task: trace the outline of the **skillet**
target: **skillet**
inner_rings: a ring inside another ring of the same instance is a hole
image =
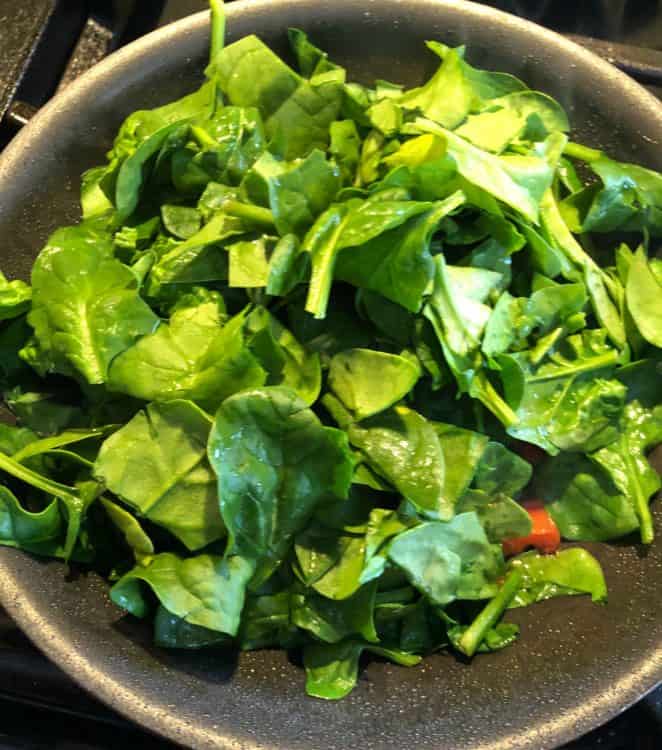
[[[611,595],[607,608],[597,607],[582,597],[552,600],[512,614],[524,633],[516,647],[478,658],[470,666],[448,655],[437,655],[408,670],[383,663],[370,664],[352,695],[340,703],[327,703],[304,697],[302,671],[281,652],[258,652],[236,657],[226,652],[167,652],[152,648],[149,628],[127,618],[108,601],[105,582],[92,573],[66,577],[65,567],[7,549],[0,550],[0,601],[35,643],[84,687],[128,717],[177,742],[197,748],[298,750],[421,748],[503,750],[551,748],[578,736],[623,710],[662,680],[662,542],[646,551],[633,544],[585,545],[603,564]],[[423,41],[432,37],[453,45],[467,43],[472,64],[510,72],[562,101],[576,128],[574,137],[624,160],[662,170],[662,105],[634,82],[579,47],[549,31],[484,6],[449,0],[333,0],[246,0],[227,8],[229,40],[256,32],[279,53],[286,53],[286,27],[300,26],[357,80],[370,83],[377,76],[415,86],[434,69],[435,59],[424,52]],[[27,277],[33,259],[51,230],[78,219],[77,198],[80,172],[101,161],[119,124],[128,113],[175,99],[199,86],[208,48],[208,19],[204,12],[146,36],[95,67],[42,110],[6,150],[0,160],[0,265],[10,277]],[[662,506],[654,507],[658,534],[662,534]]]

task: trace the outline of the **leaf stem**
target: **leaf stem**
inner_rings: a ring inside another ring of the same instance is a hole
[[[270,210],[263,207],[253,205],[230,199],[226,201],[222,204],[222,209],[225,214],[246,220],[247,221],[268,228],[272,228],[275,226],[273,214]]]
[[[564,155],[589,163],[600,159],[604,154],[600,151],[568,140],[563,150]]]
[[[223,49],[225,41],[225,36],[226,20],[223,0],[210,0],[211,22],[210,62],[213,62],[217,54]]]
[[[508,575],[496,596],[492,598],[467,629],[460,638],[457,645],[459,650],[467,656],[472,657],[480,645],[488,630],[495,625],[509,604],[520,587],[523,576],[520,570],[512,570]]]
[[[68,498],[75,502],[79,502],[75,489],[46,478],[19,463],[14,459],[1,452],[0,453],[0,469],[20,480],[50,495],[64,499]]]

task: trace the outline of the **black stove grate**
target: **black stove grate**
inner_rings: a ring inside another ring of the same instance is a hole
[[[23,0],[0,0],[0,150],[37,110],[58,91],[106,55],[152,29],[208,7],[204,0]],[[0,611],[0,750],[108,750],[122,746],[147,750],[166,750],[176,746],[149,735],[97,702],[35,649],[9,618]],[[565,33],[633,77],[662,99],[662,0],[574,0],[573,4],[558,0],[505,0],[485,2]],[[600,729],[567,746],[564,750],[658,750],[662,745],[662,687]]]

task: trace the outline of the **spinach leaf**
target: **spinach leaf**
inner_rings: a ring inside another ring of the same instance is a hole
[[[192,625],[231,635],[236,635],[245,598],[245,587],[253,572],[252,564],[237,556],[223,558],[206,554],[184,559],[172,553],[161,553],[151,558],[147,565],[138,565],[122,577],[112,588],[110,594],[113,602],[136,617],[143,618],[149,614],[149,605],[142,588],[142,583],[147,584],[167,611]]]
[[[191,624],[185,619],[171,613],[163,606],[158,605],[154,619],[154,641],[157,646],[164,648],[189,649],[199,649],[211,646],[224,645],[228,642],[227,636],[214,630]]]
[[[321,385],[321,371],[318,353],[309,353],[281,323],[263,307],[257,307],[248,316],[246,322],[246,330],[249,348],[267,373],[266,385],[281,385],[292,389],[308,405],[313,404],[319,396]]]
[[[140,564],[146,564],[153,555],[155,551],[152,541],[142,528],[140,524],[134,516],[119,505],[110,501],[106,498],[102,497],[100,501],[110,519],[123,535],[126,542],[133,552],[136,562]]]
[[[18,317],[24,313],[29,309],[32,296],[32,291],[30,287],[20,280],[8,281],[4,275],[0,271],[0,321]]]
[[[223,325],[220,311],[214,299],[192,307],[185,307],[172,313],[169,323],[163,323],[154,334],[145,337],[114,360],[111,366],[108,379],[109,388],[146,400],[189,399],[212,411],[228,396],[245,388],[263,384],[267,374],[245,343],[246,312],[242,312]]]
[[[143,516],[167,529],[193,552],[226,535],[219,511],[215,477],[206,457],[206,447],[212,420],[191,402],[182,400],[151,404],[103,443],[94,467],[94,475],[110,490]]]
[[[553,555],[540,555],[535,552],[527,552],[511,560],[508,564],[508,569],[522,572],[522,581],[509,606],[514,607],[528,606],[533,603],[559,596],[589,594],[594,602],[604,602],[607,598],[607,589],[603,573],[599,563],[590,553],[579,547],[561,550]]]
[[[388,411],[351,425],[348,432],[350,442],[359,449],[370,467],[391,484],[420,511],[433,517],[448,520],[453,514],[452,500],[444,496],[444,482],[445,470],[443,453],[434,426],[415,411],[402,406],[398,406]]]
[[[293,591],[286,590],[271,594],[266,594],[254,596],[248,595],[242,614],[241,628],[238,636],[240,648],[244,650],[249,650],[276,646],[286,648],[298,645],[302,638],[293,622],[294,610],[293,602],[296,596]]]
[[[374,238],[401,225],[411,218],[432,209],[431,203],[405,200],[389,200],[378,193],[364,201],[357,199],[346,203],[333,205],[320,216],[304,238],[303,247],[311,255],[312,273],[309,287],[306,309],[318,318],[325,318],[337,255],[343,249],[364,245]]]
[[[0,545],[19,548],[33,553],[48,556],[60,556],[62,552],[62,544],[65,532],[65,525],[63,521],[57,500],[53,500],[43,510],[36,512],[31,512],[23,508],[11,491],[4,486],[0,486]]]
[[[34,329],[39,344],[61,370],[60,360],[71,366],[90,383],[102,383],[106,380],[110,364],[114,358],[128,348],[139,338],[155,330],[159,320],[139,295],[135,276],[129,268],[113,258],[110,237],[85,224],[58,230],[53,234],[35,262],[32,272],[33,303],[28,319]]]
[[[631,502],[638,517],[642,543],[650,544],[654,538],[653,523],[649,507],[650,497],[659,490],[662,485],[659,475],[650,465],[646,455],[648,450],[662,442],[662,406],[657,406],[651,410],[646,409],[635,400],[625,407],[622,427],[618,439],[592,454],[591,458],[607,472],[615,485]]]
[[[322,426],[317,418],[292,391],[282,387],[268,387],[261,389],[247,390],[226,399],[217,412],[209,439],[209,459],[218,476],[221,513],[229,534],[229,553],[242,554],[257,567],[256,582],[265,580],[284,559],[296,534],[301,531],[319,504],[346,499],[352,477],[353,463],[345,435],[337,430]]]
[[[331,123],[329,130],[330,143],[329,152],[339,166],[344,182],[350,182],[353,178],[359,162],[360,154],[361,139],[354,120],[341,120]]]
[[[414,131],[438,135],[445,144],[447,154],[454,160],[459,174],[469,182],[517,211],[525,218],[534,224],[538,222],[540,203],[543,195],[552,183],[553,171],[545,160],[535,156],[497,156],[479,148],[452,132],[427,119],[419,118],[414,122]]]
[[[420,369],[407,358],[391,354],[365,349],[350,349],[335,355],[331,360],[327,384],[354,415],[357,420],[365,419],[383,411],[402,399],[413,387],[420,375]],[[375,390],[375,382],[379,380],[383,380],[385,385],[381,390]]]
[[[337,119],[340,108],[341,95],[340,80],[335,80],[315,86],[301,78],[256,37],[251,35],[229,45],[217,54],[207,70],[207,75],[215,77],[231,104],[242,107],[257,107],[263,117],[267,134],[278,146],[279,154],[287,159],[303,156],[314,148],[325,148],[327,144],[327,134],[330,123]]]
[[[523,507],[503,493],[489,494],[481,490],[469,489],[460,499],[456,507],[457,513],[475,512],[484,528],[486,535],[491,543],[501,543],[504,539],[523,537],[527,536],[531,533],[532,525],[530,516]]]
[[[534,91],[519,91],[488,100],[477,112],[470,114],[464,123],[456,130],[457,134],[482,149],[496,153],[502,153],[511,142],[519,138],[527,138],[527,131],[534,120],[536,124],[536,140],[543,134],[558,131],[565,132],[570,129],[566,114],[555,100],[544,94]]]
[[[393,661],[403,666],[414,666],[420,662],[420,657],[403,651],[368,644],[356,641],[348,640],[335,644],[309,644],[304,649],[304,666],[306,670],[306,691],[310,696],[332,700],[337,700],[346,696],[355,686],[358,676],[359,658],[364,650]]]
[[[654,274],[652,266],[647,260],[644,250],[640,247],[634,255],[627,277],[626,292],[627,307],[641,335],[650,343],[662,349],[662,280]],[[661,189],[661,207],[662,205],[662,186]]]
[[[466,197],[461,191],[457,191],[443,201],[436,204],[428,211],[408,220],[396,228],[385,232],[356,248],[348,248],[338,255],[334,277],[359,287],[377,292],[412,312],[418,312],[434,273],[434,264],[430,251],[431,238],[442,219],[461,205]]]
[[[570,195],[564,202],[564,215],[571,220],[571,230],[578,232],[605,232],[647,230],[654,236],[662,236],[662,175],[638,165],[617,162],[594,150],[567,144],[566,153],[584,159],[588,156],[589,166],[600,178],[602,186],[590,186]]]
[[[453,425],[433,423],[444,458],[445,469],[443,495],[451,502],[455,504],[465,491],[473,479],[488,443],[488,437],[475,432],[457,427]]]
[[[625,334],[623,322],[617,306],[612,298],[614,287],[619,288],[621,283],[609,279],[590,256],[586,253],[574,237],[566,224],[552,193],[548,191],[543,197],[541,205],[541,218],[544,229],[549,239],[565,257],[572,264],[581,272],[596,316],[601,325],[606,329],[615,345],[621,347],[625,344]]]
[[[610,477],[598,466],[580,454],[562,454],[545,463],[536,481],[537,494],[548,503],[546,507],[559,529],[563,538],[578,541],[606,541],[618,538],[630,533],[639,527],[639,522],[632,502],[614,484]]]
[[[328,529],[321,525],[312,524],[296,537],[295,552],[297,563],[295,571],[304,583],[329,600],[344,600],[352,596],[359,590],[364,562],[365,540],[361,535],[340,532],[334,529]]]
[[[524,489],[531,479],[533,471],[531,464],[496,441],[489,441],[482,454],[474,475],[473,484],[475,488],[490,495],[501,493],[510,496],[515,497]]]
[[[483,643],[490,650],[490,643],[496,648],[503,647],[513,640],[518,630],[497,625],[498,620],[513,598],[522,580],[522,576],[520,570],[511,570],[497,594],[488,603],[468,627],[464,628],[452,627],[448,634],[451,641],[456,648],[468,657],[472,657]]]
[[[376,590],[376,582],[363,586],[351,596],[340,601],[334,601],[316,594],[295,596],[292,611],[292,621],[294,625],[309,632],[321,641],[328,643],[337,643],[348,637],[360,637],[369,642],[377,642],[378,638],[373,622],[373,614]]]
[[[271,295],[285,296],[294,290],[296,286],[304,281],[307,275],[309,258],[308,254],[302,251],[297,236],[290,234],[286,234],[277,241],[270,258],[266,286],[267,293]]]
[[[80,533],[81,525],[89,507],[96,499],[100,492],[100,487],[96,482],[88,481],[78,482],[74,488],[55,481],[20,463],[13,458],[0,451],[0,470],[17,479],[61,501],[64,510],[66,521],[66,533],[62,550],[62,556],[68,560],[72,554]]]
[[[81,407],[61,402],[54,393],[33,391],[24,391],[19,385],[3,394],[5,403],[23,426],[27,427],[43,435],[53,435],[74,424],[81,424],[84,420],[83,412]]]
[[[317,216],[328,207],[340,188],[340,172],[336,165],[326,160],[325,154],[316,148],[305,159],[291,163],[281,162],[266,151],[253,167],[245,182],[247,188],[251,181],[262,183],[259,187],[255,186],[252,191],[265,193],[273,215],[276,228],[281,236],[289,233],[301,234],[312,224]]]
[[[184,206],[164,204],[161,208],[161,215],[164,226],[168,232],[180,239],[187,239],[193,236],[200,230],[201,218],[200,213],[195,209]]]
[[[508,429],[509,435],[539,446],[553,455],[560,450],[595,450],[615,439],[618,433],[620,416],[625,398],[625,388],[617,381],[603,379],[610,375],[619,361],[619,353],[605,342],[605,332],[598,329],[568,336],[548,357],[548,361],[536,368],[531,368],[526,354],[511,355],[510,362],[516,363],[521,379],[520,393],[510,392],[509,401],[516,411],[518,423]]]
[[[490,544],[476,514],[471,511],[454,516],[449,522],[430,522],[421,524],[396,536],[388,548],[389,559],[403,570],[412,584],[433,603],[443,606],[457,599],[477,600],[494,596],[497,590],[496,581],[503,571],[503,560],[500,547]]]

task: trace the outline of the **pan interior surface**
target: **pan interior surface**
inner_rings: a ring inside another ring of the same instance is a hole
[[[523,634],[515,647],[465,663],[443,653],[429,658],[412,670],[374,661],[363,673],[355,693],[337,704],[305,697],[303,671],[282,652],[258,652],[237,656],[224,651],[176,652],[154,649],[149,628],[122,615],[108,600],[106,583],[93,573],[67,579],[63,566],[7,549],[0,550],[0,601],[39,647],[95,695],[135,721],[178,742],[197,748],[336,749],[359,746],[366,750],[393,748],[505,749],[554,747],[594,727],[629,705],[662,680],[662,545],[658,542],[645,552],[633,544],[586,544],[603,566],[611,595],[607,608],[594,605],[585,597],[557,599],[512,614]],[[466,44],[471,63],[516,74],[533,87],[557,97],[568,111],[576,139],[603,149],[620,159],[662,170],[662,105],[618,71],[557,35],[484,6],[440,0],[339,0],[323,4],[313,0],[253,0],[228,6],[228,34],[231,41],[254,32],[281,54],[286,54],[286,27],[300,27],[361,83],[383,78],[411,85],[419,84],[435,67],[435,57],[424,50],[425,39],[438,39],[450,45]],[[32,262],[49,233],[59,226],[77,221],[80,173],[102,161],[122,120],[135,109],[153,107],[181,96],[199,86],[208,50],[208,17],[203,12],[151,34],[104,61],[47,106],[8,148],[0,161],[0,265],[7,276],[28,278]],[[653,506],[657,528],[662,530],[662,508],[659,501]]]

